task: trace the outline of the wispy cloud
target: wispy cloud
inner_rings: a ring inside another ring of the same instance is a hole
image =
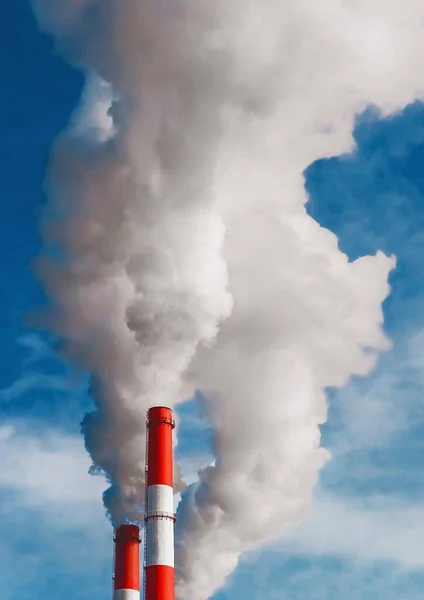
[[[424,574],[417,572],[405,571],[388,564],[365,564],[352,559],[309,556],[300,557],[292,553],[284,555],[280,553],[268,552],[259,556],[255,554],[246,556],[241,564],[237,575],[232,577],[225,588],[214,596],[214,600],[256,600],[261,597],[270,600],[339,600],[343,599],[356,600],[365,600],[369,598],[376,600],[399,600],[399,598],[411,600],[421,600],[424,581]]]
[[[344,389],[331,394],[329,420],[324,429],[323,444],[331,450],[332,458],[321,473],[321,486],[339,496],[366,498],[380,493],[415,498],[424,492],[424,474],[418,456],[422,453],[424,422],[424,379],[422,366],[424,362],[424,334],[422,329],[400,332],[392,351],[383,357],[374,373],[366,379],[355,379]]]
[[[0,401],[7,402],[11,402],[23,395],[33,390],[50,390],[71,391],[75,390],[74,386],[68,381],[61,376],[56,376],[28,370],[23,373],[20,378],[16,380],[8,387],[0,390]]]
[[[95,513],[103,513],[101,496],[106,484],[102,477],[93,477],[88,474],[90,460],[84,448],[82,438],[64,435],[54,429],[38,431],[19,421],[0,427],[0,454],[2,458],[2,467],[0,471],[0,491],[7,493],[13,492],[16,505],[40,510],[44,512],[51,511],[52,516],[60,513],[62,522],[70,520],[75,524],[85,518],[92,519]]]
[[[409,569],[424,569],[424,503],[408,503],[401,499],[395,499],[382,496],[377,496],[364,503],[362,499],[349,500],[328,496],[321,496],[316,499],[312,513],[296,531],[287,532],[282,541],[281,548],[294,553],[319,556],[348,557],[363,561],[390,561],[401,567]]]
[[[424,423],[424,405],[422,393],[424,389],[424,331],[405,332],[398,340],[393,350],[382,358],[375,372],[368,378],[354,380],[349,386],[338,393],[333,403],[335,426],[329,440],[339,455],[356,449],[367,450],[388,445],[393,439],[419,422]]]
[[[22,371],[19,377],[8,386],[0,390],[0,402],[11,402],[32,391],[37,390],[55,390],[64,392],[73,393],[81,389],[81,384],[85,385],[85,382],[80,377],[70,376],[69,367],[62,363],[53,349],[49,340],[34,334],[27,334],[19,337],[15,342],[20,346],[28,353],[22,360]],[[52,373],[52,362],[55,368]]]
[[[99,600],[109,593],[111,584],[112,530],[104,514],[101,495],[106,485],[102,477],[94,477],[87,475],[90,462],[81,437],[65,435],[52,428],[41,428],[39,423],[16,420],[3,424],[0,428],[0,454],[2,458],[0,473],[0,576],[2,583],[1,600],[29,600],[34,597],[47,597],[51,587],[58,578],[61,582],[61,592],[69,600]]]
[[[50,343],[39,335],[35,334],[26,334],[18,337],[16,341],[17,344],[28,351],[28,354],[21,363],[25,366],[28,366],[32,364],[37,363],[46,358],[52,358],[57,359],[56,355],[55,355]]]

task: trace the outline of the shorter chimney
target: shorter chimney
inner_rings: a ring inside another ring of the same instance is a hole
[[[140,534],[139,527],[135,525],[124,524],[116,528],[114,540],[115,545],[114,560],[114,600],[140,600]]]

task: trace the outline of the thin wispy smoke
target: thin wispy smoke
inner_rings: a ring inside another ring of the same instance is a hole
[[[298,522],[307,511],[311,492],[327,454],[320,446],[319,424],[326,420],[325,386],[343,386],[351,374],[366,374],[374,365],[376,353],[389,345],[382,331],[382,302],[389,292],[387,277],[395,262],[381,253],[351,262],[339,251],[336,237],[307,215],[302,172],[314,159],[353,150],[352,128],[355,115],[371,102],[386,114],[423,95],[424,9],[421,0],[356,0],[280,0],[184,0],[71,0],[60,2],[38,0],[40,23],[56,35],[60,47],[72,62],[92,73],[85,107],[54,148],[50,173],[51,212],[46,229],[46,244],[56,248],[56,262],[45,259],[42,274],[54,306],[49,319],[69,354],[93,374],[93,393],[98,410],[85,418],[84,431],[94,465],[107,473],[113,485],[105,500],[114,521],[138,518],[143,495],[145,408],[156,403],[172,404],[201,388],[209,417],[215,428],[216,464],[201,471],[199,484],[185,496],[185,519],[179,542],[177,580],[180,599],[204,600],[223,582],[243,551],[277,534],[284,526]]]

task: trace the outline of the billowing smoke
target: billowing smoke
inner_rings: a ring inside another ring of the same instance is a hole
[[[180,599],[205,600],[236,565],[241,552],[277,534],[288,524],[298,522],[307,510],[311,491],[327,455],[320,447],[319,424],[326,420],[325,386],[343,386],[351,374],[365,374],[372,368],[377,353],[388,345],[383,333],[381,303],[389,292],[387,277],[395,262],[381,253],[351,262],[339,251],[336,237],[306,215],[302,172],[314,159],[353,150],[352,128],[355,115],[371,102],[387,114],[424,95],[424,6],[421,0],[185,0],[39,0],[37,6],[42,24],[56,35],[63,53],[92,74],[85,104],[96,101],[76,115],[70,130],[60,138],[53,153],[50,183],[51,208],[46,230],[46,245],[52,247],[42,275],[53,300],[50,322],[70,355],[93,374],[93,392],[98,410],[84,421],[85,440],[95,466],[107,473],[113,485],[105,499],[113,520],[136,519],[142,503],[145,411],[148,405],[181,401],[196,388],[201,390],[215,431],[216,464],[201,471],[199,484],[185,496],[185,519],[178,552],[178,591]]]
[[[221,104],[222,89],[215,90],[216,66],[191,52],[197,33],[180,19],[172,20],[166,8],[150,2],[103,2],[55,2],[47,14],[68,44],[68,34],[76,38],[74,60],[97,73],[90,79],[84,105],[72,121],[71,128],[59,139],[53,152],[49,183],[52,202],[45,219],[46,251],[38,268],[54,303],[50,316],[51,327],[64,342],[64,350],[92,374],[92,393],[98,409],[84,418],[83,427],[86,443],[96,469],[106,473],[112,484],[104,500],[114,522],[139,519],[144,497],[145,418],[147,408],[153,404],[171,405],[184,395],[182,377],[200,345],[210,345],[217,333],[219,322],[230,314],[232,303],[227,287],[227,268],[221,256],[225,228],[215,205],[213,178],[221,126],[215,106]],[[97,117],[90,106],[90,98],[99,96]],[[108,93],[110,109],[109,119],[105,107]]]

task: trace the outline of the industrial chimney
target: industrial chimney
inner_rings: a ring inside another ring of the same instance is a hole
[[[140,534],[139,527],[135,525],[124,524],[116,528],[114,540],[115,545],[114,558],[114,600],[140,600],[140,552],[139,548],[140,540]]]
[[[173,455],[172,432],[174,425],[172,410],[165,407],[153,407],[148,410],[147,425],[147,461],[146,465],[147,475],[146,538],[145,567],[145,600],[174,600],[174,524],[175,520],[173,498]]]

